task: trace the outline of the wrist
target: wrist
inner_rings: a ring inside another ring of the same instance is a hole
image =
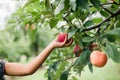
[[[54,45],[53,41],[52,43],[51,43],[48,45],[52,50],[56,48]]]

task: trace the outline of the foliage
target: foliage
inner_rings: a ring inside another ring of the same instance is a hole
[[[49,36],[49,33],[53,34],[50,32],[52,31],[49,31],[50,29],[43,28],[39,29],[32,30],[25,32],[21,30],[16,30],[16,27],[15,30],[12,26],[12,28],[8,27],[6,29],[0,32],[0,45],[1,43],[0,48],[0,58],[5,59],[9,61],[20,61],[22,55],[23,57],[23,55],[26,56],[28,58],[32,57],[30,56],[34,56],[38,55],[39,51],[40,53],[42,49],[43,51],[43,47],[44,49],[46,45],[48,45],[49,41],[50,42],[53,36]],[[51,39],[48,40],[47,38],[51,38]],[[42,33],[47,33],[43,35]],[[14,59],[13,57],[14,54]]]
[[[98,49],[103,51],[106,52],[107,56],[113,60],[114,61],[118,63],[120,62],[119,42],[120,38],[119,39],[120,33],[119,35],[120,25],[120,1],[118,0],[28,0],[28,1],[25,6],[21,8],[15,13],[14,13],[10,22],[13,23],[17,23],[11,26],[17,25],[21,30],[25,30],[25,26],[28,24],[30,25],[34,24],[39,27],[37,28],[44,26],[48,26],[52,29],[57,29],[60,31],[67,32],[70,39],[72,37],[74,40],[73,46],[69,48],[65,49],[58,49],[54,51],[52,55],[48,58],[47,63],[50,65],[48,69],[48,80],[68,80],[70,73],[70,71],[73,71],[79,74],[81,74],[85,66],[88,66],[91,72],[93,72],[92,63],[91,65],[89,57],[90,55],[92,50],[89,48],[92,43],[96,43],[99,46]],[[72,53],[72,49],[75,44],[79,44],[83,51],[80,57],[75,57]],[[76,80],[74,77],[72,80]],[[35,38],[30,38],[33,39]]]
[[[26,37],[21,35],[23,34],[19,34],[22,32],[17,33],[19,32],[15,31],[17,32],[14,32],[14,34],[12,34],[8,31],[4,31],[6,32],[0,32],[0,37],[1,35],[0,40],[0,45],[1,43],[0,48],[0,55],[1,57],[10,61],[19,61],[20,57],[20,55],[25,55],[29,57],[30,56],[29,52],[30,54],[30,50],[29,47],[30,41],[26,41],[25,38]],[[14,55],[14,59],[13,57]]]

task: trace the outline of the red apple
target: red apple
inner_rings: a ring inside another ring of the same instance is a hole
[[[67,35],[66,33],[60,33],[59,35],[58,33],[58,37],[57,41],[60,42],[64,42],[65,39]]]
[[[107,56],[104,52],[100,51],[93,51],[90,56],[90,60],[91,64],[92,64],[97,67],[103,67],[107,62]]]
[[[75,45],[74,50],[73,51],[76,57],[79,57],[82,51],[82,50],[79,45]]]

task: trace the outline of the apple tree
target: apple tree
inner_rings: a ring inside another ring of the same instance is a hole
[[[17,25],[20,29],[25,31],[25,26],[35,24],[35,28],[37,29],[43,27],[49,27],[52,29],[56,29],[60,32],[64,32],[68,33],[68,38],[72,38],[74,41],[71,47],[62,49],[58,49],[54,50],[50,56],[48,58],[46,62],[49,66],[47,67],[49,67],[46,73],[48,80],[69,80],[67,79],[77,80],[77,78],[73,75],[71,74],[74,72],[81,75],[82,70],[83,72],[85,66],[88,66],[90,72],[93,72],[93,64],[91,64],[90,60],[90,56],[93,50],[104,51],[108,58],[112,59],[115,63],[120,63],[120,51],[119,53],[120,42],[120,0],[28,0],[28,1],[24,6],[20,8],[14,13],[12,17],[15,23],[14,25],[18,24]],[[98,45],[94,47],[93,43],[94,44]],[[76,47],[73,46],[78,46]]]

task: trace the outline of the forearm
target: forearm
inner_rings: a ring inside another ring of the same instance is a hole
[[[54,48],[53,45],[49,44],[37,57],[28,64],[28,65],[30,68],[30,72],[33,73],[40,67],[49,55]]]
[[[5,64],[5,73],[8,75],[16,76],[20,76],[29,75],[35,72],[43,63],[49,55],[54,48],[50,43],[38,56],[29,63],[27,64],[13,63],[9,63],[9,62]]]

